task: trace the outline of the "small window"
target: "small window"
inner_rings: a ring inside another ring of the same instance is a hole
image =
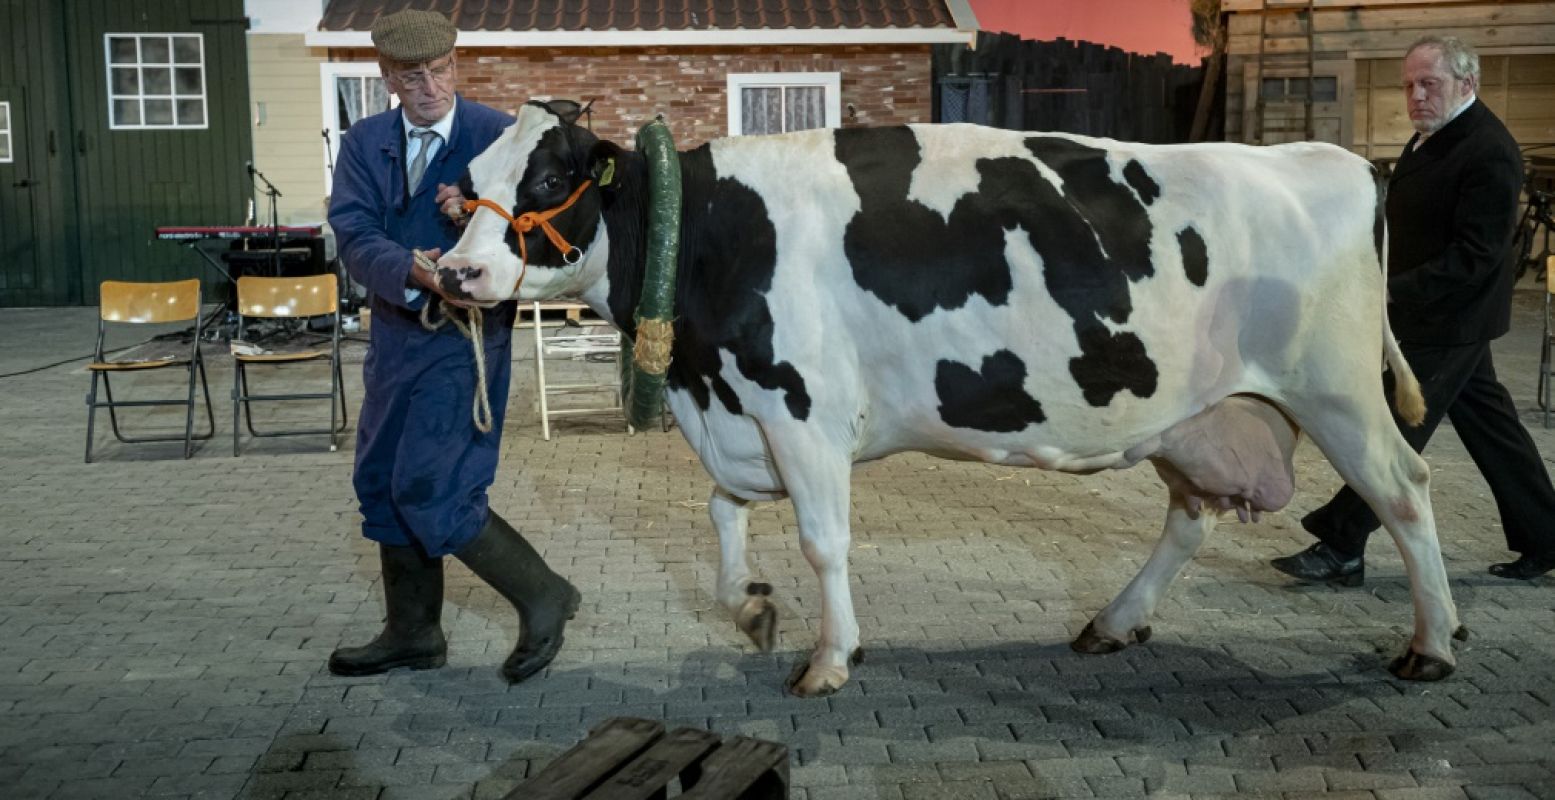
[[[202,34],[106,34],[105,39],[107,57],[110,127],[114,129],[204,129],[208,127],[206,90]]]
[[[840,88],[840,73],[732,73],[728,75],[729,109],[729,130],[731,135],[770,134],[825,127],[839,127],[841,115]]]
[[[398,98],[388,90],[376,61],[325,62],[320,65],[322,92],[322,115],[326,148],[321,164],[325,169],[326,194],[332,190],[332,167],[338,155],[342,136],[357,122],[364,118],[398,106]]]
[[[0,163],[10,163],[14,161],[12,142],[12,127],[9,101],[0,101]]]
[[[1263,78],[1260,93],[1263,100],[1276,102],[1305,102],[1308,86],[1308,79],[1303,77]],[[1336,76],[1313,76],[1312,81],[1313,101],[1321,103],[1328,102],[1336,102],[1338,98],[1338,81]]]

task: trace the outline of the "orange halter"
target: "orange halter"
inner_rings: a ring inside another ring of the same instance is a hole
[[[538,225],[548,239],[563,255],[564,261],[569,265],[577,263],[583,254],[583,250],[572,245],[555,229],[550,220],[572,206],[592,183],[589,179],[580,184],[563,204],[547,210],[538,212],[526,212],[515,217],[506,209],[489,199],[466,200],[461,207],[468,214],[473,214],[477,208],[484,207],[496,213],[508,222],[517,235],[523,271],[515,288],[521,285],[528,263],[524,236]]]

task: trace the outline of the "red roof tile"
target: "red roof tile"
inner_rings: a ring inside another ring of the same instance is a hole
[[[943,0],[329,0],[320,24],[324,31],[367,31],[380,16],[411,7],[443,12],[463,31],[603,31],[747,29],[954,28],[955,23]]]

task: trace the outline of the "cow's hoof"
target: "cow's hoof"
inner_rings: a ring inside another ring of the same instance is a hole
[[[803,698],[817,698],[829,696],[839,690],[849,679],[849,667],[861,663],[863,659],[863,648],[856,648],[850,656],[846,666],[816,667],[807,659],[796,664],[784,684],[791,695]]]
[[[1420,653],[1411,648],[1406,654],[1394,660],[1390,666],[1390,672],[1400,679],[1415,681],[1438,681],[1450,676],[1455,670],[1455,665],[1442,659]]]
[[[1097,632],[1094,622],[1090,622],[1071,644],[1073,650],[1080,653],[1096,655],[1116,652],[1125,648],[1130,643]],[[1138,643],[1146,643],[1153,634],[1151,626],[1144,626],[1131,631],[1132,638]]]
[[[745,601],[736,615],[736,626],[748,636],[761,652],[771,652],[775,646],[777,631],[777,609],[767,596],[753,593]]]
[[[1467,641],[1470,636],[1470,631],[1466,626],[1461,625],[1452,633],[1452,638],[1458,641]]]

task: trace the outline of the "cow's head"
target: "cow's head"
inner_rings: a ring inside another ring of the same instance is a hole
[[[605,249],[600,215],[601,199],[593,163],[601,144],[593,134],[575,124],[579,111],[576,103],[530,101],[520,109],[516,122],[471,163],[461,187],[472,215],[457,245],[438,261],[437,280],[448,294],[480,304],[492,304],[516,297],[523,300],[541,300],[562,295],[576,295],[602,275],[606,258],[594,248]]]

